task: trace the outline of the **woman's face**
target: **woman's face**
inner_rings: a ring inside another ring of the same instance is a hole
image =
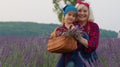
[[[64,19],[65,23],[66,23],[70,24],[74,22],[76,18],[76,13],[71,11],[72,12],[69,12],[65,15]]]
[[[88,7],[84,6],[78,9],[78,17],[77,15],[78,20],[82,22],[86,22],[88,20],[89,16],[89,11]]]

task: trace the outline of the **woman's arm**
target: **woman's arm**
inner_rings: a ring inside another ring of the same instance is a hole
[[[95,50],[98,46],[99,41],[99,37],[100,33],[98,25],[95,23],[94,22],[91,26],[91,29],[89,35],[89,40],[85,39],[86,38],[80,37],[78,40],[79,42],[87,48],[83,49],[86,51],[84,52],[91,52]]]
[[[78,38],[77,40],[87,48],[88,48],[88,40],[82,37]]]

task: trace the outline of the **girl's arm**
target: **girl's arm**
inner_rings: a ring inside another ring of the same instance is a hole
[[[57,31],[56,33],[57,28],[51,33],[50,38],[58,37],[57,36]]]
[[[63,34],[62,29],[63,28],[55,28],[55,30],[51,33],[50,38],[54,38],[62,35]]]

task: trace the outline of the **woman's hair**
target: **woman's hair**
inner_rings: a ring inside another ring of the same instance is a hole
[[[94,18],[92,10],[90,6],[87,6],[89,11],[89,16],[88,21],[94,21]],[[83,1],[82,0],[83,3],[82,4],[78,3],[77,3],[75,7],[77,8],[77,10],[84,8],[86,5],[85,6]],[[88,4],[88,3],[87,2],[87,4]]]

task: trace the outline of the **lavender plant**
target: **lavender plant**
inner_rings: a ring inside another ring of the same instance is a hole
[[[25,37],[19,36],[21,37],[17,36],[0,36],[0,67],[55,67],[57,60],[58,62],[59,54],[49,53],[47,50],[47,42],[49,38],[46,38],[38,36]],[[119,53],[120,51],[119,46],[120,48],[119,42],[120,44],[120,39],[110,38],[112,39],[101,39],[99,43],[98,49],[96,51],[98,55],[99,61],[98,59],[97,63],[93,63],[92,66],[93,67],[120,67],[120,53]],[[87,67],[90,67],[89,63],[85,61],[84,62],[86,63]]]

